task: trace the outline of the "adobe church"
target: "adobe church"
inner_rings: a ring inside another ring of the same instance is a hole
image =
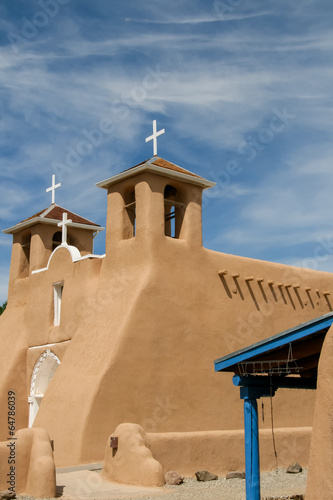
[[[93,237],[104,228],[54,203],[49,207],[4,231],[13,235],[13,243],[7,309],[0,319],[0,442],[7,439],[7,395],[9,390],[16,392],[16,428],[38,427],[45,428],[53,442],[56,466],[102,462],[108,437],[120,423],[137,423],[150,433],[184,433],[190,441],[196,432],[222,431],[225,436],[243,434],[243,407],[229,375],[214,372],[214,359],[326,313],[332,310],[333,274],[314,271],[211,251],[202,246],[202,193],[214,183],[155,155],[149,160],[96,184],[107,192],[106,248],[104,256],[93,253]],[[314,392],[295,392],[281,389],[274,399],[274,422],[277,433],[288,441],[293,428],[297,430],[298,460],[306,465],[314,408]],[[220,451],[219,462],[231,469],[232,441]],[[260,427],[270,433],[269,404]],[[261,464],[265,468],[265,449]]]

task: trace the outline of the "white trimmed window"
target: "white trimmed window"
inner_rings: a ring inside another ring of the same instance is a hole
[[[60,324],[61,312],[62,292],[63,294],[64,283],[62,282],[58,282],[60,283],[56,283],[53,285],[54,303],[54,326],[59,326]]]

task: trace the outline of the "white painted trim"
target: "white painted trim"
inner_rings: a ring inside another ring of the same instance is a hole
[[[2,231],[3,233],[8,234],[13,234],[27,227],[29,227],[37,223],[53,225],[57,226],[60,220],[56,219],[47,219],[41,216],[39,216],[17,224],[16,225]],[[71,227],[83,229],[87,229],[92,231],[96,231],[98,232],[104,230],[104,227],[93,225],[83,224],[75,222],[71,224]]]
[[[46,267],[38,270],[34,270],[31,274],[35,274],[44,271],[48,270],[51,260],[55,253],[61,249],[67,249],[70,254],[71,257],[73,262],[77,261],[81,259],[81,255],[78,249],[75,247],[71,245],[65,244],[67,243],[62,243],[61,245],[57,246],[50,256],[48,263]]]
[[[46,271],[49,269],[47,268],[43,268],[41,269],[32,271],[31,274],[35,274]]]
[[[71,340],[70,338],[69,340],[57,342],[58,343],[53,343],[47,344],[36,346],[29,347],[28,350],[36,349],[41,348],[48,348],[54,346],[59,345],[70,342]]]
[[[64,285],[64,281],[60,281],[62,282],[54,283],[53,286],[54,310],[54,326],[58,326],[60,325],[61,315],[61,311],[62,297]]]
[[[72,262],[76,262],[90,258],[94,258],[101,259],[106,257],[106,254],[101,255],[89,254],[82,257],[79,251],[76,247],[66,244],[64,244],[64,243],[55,248],[50,257],[48,262],[47,267],[40,269],[32,271],[31,274],[35,274],[46,271],[49,269],[50,262],[55,252],[61,248],[66,248],[69,252],[72,258]]]
[[[195,177],[191,175],[191,173],[188,174],[171,170],[167,168],[157,166],[150,163],[150,161],[154,161],[157,159],[155,157],[147,162],[134,168],[125,171],[107,179],[96,184],[96,186],[101,188],[108,189],[112,185],[118,182],[134,176],[139,174],[143,172],[151,172],[162,176],[184,181],[188,183],[198,185],[206,189],[212,187],[217,184],[213,182],[200,177]]]
[[[51,204],[50,207],[45,210],[39,217],[46,217],[46,215],[47,215],[53,210],[56,205],[55,203],[53,204]]]
[[[106,257],[106,254],[100,255],[93,254],[89,254],[84,256],[79,259],[80,261],[83,260],[91,258],[94,258],[101,259]]]
[[[29,428],[32,427],[34,421],[38,412],[39,406],[37,403],[37,399],[42,399],[44,395],[35,393],[35,385],[37,376],[40,369],[44,361],[48,358],[52,358],[60,366],[60,361],[58,357],[48,348],[39,356],[36,362],[33,369],[32,378],[31,376],[30,392],[28,397],[29,409]]]
[[[65,243],[63,243],[57,247],[55,249],[52,253],[49,259],[47,267],[49,267],[50,262],[55,253],[61,249],[67,249],[69,252],[74,263],[77,259],[78,261],[81,257],[81,254],[77,247],[70,245],[64,242]]]
[[[49,348],[40,355],[36,362],[34,366],[33,372],[31,380],[30,392],[30,396],[34,394],[35,384],[36,379],[38,371],[41,365],[46,358],[50,357],[54,359],[58,364],[59,366],[60,362],[60,360]]]

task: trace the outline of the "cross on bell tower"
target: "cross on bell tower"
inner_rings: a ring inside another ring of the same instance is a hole
[[[55,184],[55,174],[53,174],[52,177],[52,186],[46,189],[46,192],[52,192],[52,204],[56,203],[55,202],[55,190],[61,186],[61,183]]]
[[[67,214],[68,213],[64,212],[62,218],[62,222],[59,222],[57,226],[62,227],[62,245],[67,244],[67,226],[72,223],[72,221],[71,219],[67,219]]]
[[[154,120],[153,123],[153,134],[145,139],[146,142],[153,140],[153,148],[154,156],[157,156],[157,137],[165,133],[165,129],[163,129],[157,132],[156,120]]]

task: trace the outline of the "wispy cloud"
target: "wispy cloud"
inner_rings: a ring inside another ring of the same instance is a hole
[[[220,23],[226,21],[237,21],[260,17],[270,15],[272,11],[265,11],[249,13],[230,13],[230,8],[228,13],[223,13],[223,18],[221,17],[222,11],[219,7],[218,1],[215,6],[213,2],[212,12],[210,15],[186,16],[172,16],[168,19],[150,19],[130,18],[126,18],[126,22],[130,22],[150,24],[165,24],[167,25],[174,24],[176,25],[191,24]]]
[[[18,0],[0,5],[1,50],[0,57],[0,215],[4,227],[8,227],[47,206],[49,198],[45,191],[49,184],[55,163],[66,165],[66,158],[71,150],[77,153],[88,132],[100,129],[101,120],[111,120],[113,130],[63,174],[61,193],[56,193],[59,203],[105,225],[105,193],[95,187],[94,183],[151,156],[151,147],[143,141],[150,132],[153,118],[167,131],[159,143],[159,154],[216,182],[218,187],[207,197],[204,211],[205,243],[214,249],[276,260],[303,258],[320,231],[329,231],[333,207],[330,194],[332,143],[332,39],[330,21],[333,9],[332,2],[309,0],[299,3],[282,0],[267,7],[257,0],[243,2],[219,15],[219,2],[199,0],[171,0],[112,2],[105,0],[68,2],[55,18],[14,51],[8,37],[9,32],[22,33],[23,17],[31,22],[39,4]],[[280,133],[271,133],[270,125],[275,110],[296,116]],[[10,259],[10,246],[1,245],[0,274],[6,275]],[[239,166],[238,173],[227,174],[230,161]],[[244,143],[255,151],[254,159],[244,152]],[[104,252],[102,237],[96,251]]]

